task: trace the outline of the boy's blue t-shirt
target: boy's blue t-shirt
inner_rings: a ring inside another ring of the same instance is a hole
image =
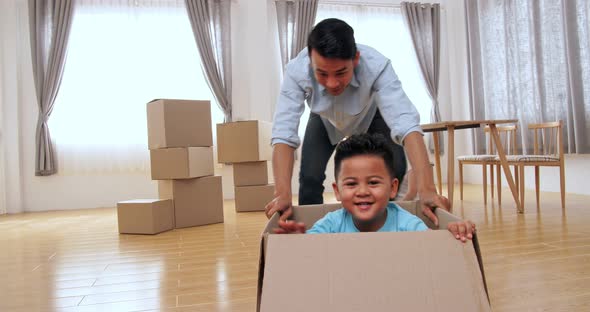
[[[403,209],[394,203],[389,203],[387,207],[387,215],[385,223],[377,232],[390,232],[413,231],[424,231],[428,229],[424,222],[417,217]],[[321,219],[316,222],[311,229],[306,232],[308,233],[354,233],[359,231],[354,224],[351,214],[346,209],[342,208],[341,209],[328,213]]]

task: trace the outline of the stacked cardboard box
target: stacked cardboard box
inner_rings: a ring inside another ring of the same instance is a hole
[[[147,104],[148,126],[148,144],[150,149],[151,169],[152,180],[158,180],[158,194],[160,199],[170,199],[174,200],[175,228],[181,228],[223,222],[223,205],[222,184],[220,176],[214,176],[213,145],[210,101],[202,101],[159,99]]]
[[[272,154],[272,149],[270,145],[271,123],[253,120],[251,121],[241,121],[222,124],[217,124],[217,137],[218,159],[219,163],[232,163],[235,192],[235,204],[237,212],[256,211],[263,211],[266,204],[273,198],[274,190],[274,184],[269,184],[269,164]]]
[[[223,201],[221,177],[214,174],[211,113],[210,102],[205,101],[159,99],[147,103],[148,135],[148,145],[150,150],[151,172],[151,180],[158,180],[158,200],[145,200],[122,202],[118,203],[119,229],[120,233],[139,233],[152,234],[174,228],[181,228],[223,222]],[[161,221],[170,217],[172,222]],[[144,223],[141,227],[136,223]]]

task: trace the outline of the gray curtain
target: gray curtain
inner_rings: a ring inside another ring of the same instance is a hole
[[[317,11],[318,0],[275,0],[277,15],[277,21],[279,33],[279,41],[283,71],[288,62],[293,58],[303,49],[307,46],[307,38],[309,33],[314,25]]]
[[[413,45],[428,92],[432,100],[431,122],[437,122],[441,120],[440,115],[438,99],[440,58],[440,5],[436,4],[401,2],[401,11],[410,33]],[[443,151],[442,136],[439,136],[439,142],[440,150]]]
[[[71,27],[73,14],[73,0],[28,0],[31,52],[34,81],[39,113],[36,135],[36,150],[35,175],[40,176],[51,175],[57,173],[57,164],[47,122],[51,114],[61,81],[67,52],[67,44]]]
[[[208,81],[210,87],[217,101],[225,116],[225,122],[232,122],[232,95],[231,48],[231,6],[230,8],[231,0],[185,0],[187,10],[201,59],[202,66]]]
[[[468,47],[468,65],[471,115],[473,119],[519,119],[520,143],[526,154],[532,147],[532,134],[526,129],[529,123],[564,120],[564,140],[566,153],[590,153],[590,0],[465,0]],[[484,133],[478,132],[474,141],[474,152],[483,152],[485,148]]]

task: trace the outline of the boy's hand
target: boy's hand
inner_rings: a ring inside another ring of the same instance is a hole
[[[279,220],[278,224],[280,228],[278,228],[274,229],[274,233],[277,234],[303,234],[307,231],[306,230],[304,223],[300,222],[297,222],[289,220],[283,221],[284,220]]]
[[[472,239],[475,231],[475,224],[470,221],[467,220],[463,221],[452,222],[447,225],[448,230],[450,231],[457,240],[460,240],[465,243],[467,239]]]

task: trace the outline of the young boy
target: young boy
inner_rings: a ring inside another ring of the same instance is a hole
[[[392,162],[393,155],[392,148],[381,134],[360,134],[351,136],[337,145],[335,157],[335,175],[336,181],[333,185],[335,196],[342,204],[343,208],[329,213],[321,219],[317,221],[307,233],[330,233],[402,231],[423,231],[428,229],[422,220],[401,208],[394,203],[390,203],[390,198],[394,198],[397,192],[398,181],[394,176],[394,170]],[[469,221],[451,222],[447,229],[459,240],[464,241],[471,239],[476,226]],[[280,228],[275,229],[275,233],[281,234],[294,233],[306,233],[305,224],[291,221],[279,221]]]

